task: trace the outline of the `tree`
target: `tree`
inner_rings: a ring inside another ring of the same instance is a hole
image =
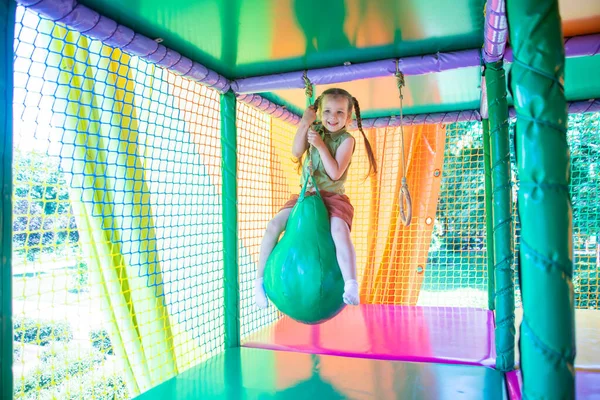
[[[485,179],[483,162],[484,158],[482,133],[479,122],[466,122],[449,125],[446,134],[446,145],[442,180],[437,212],[438,227],[435,231],[436,238],[444,248],[455,251],[481,249],[483,245],[485,232]]]
[[[16,150],[14,156],[14,176],[13,191],[14,195],[13,216],[13,241],[15,251],[25,252],[31,262],[41,251],[50,252],[62,247],[76,245],[79,239],[75,218],[72,214],[67,183],[63,174],[60,170],[58,159],[34,152],[24,152]]]

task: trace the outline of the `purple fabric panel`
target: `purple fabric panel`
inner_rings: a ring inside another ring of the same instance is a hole
[[[25,7],[29,7],[37,5],[39,3],[41,3],[45,0],[17,0],[16,3]]]
[[[231,87],[237,94],[257,93],[283,89],[297,89],[304,88],[305,86],[302,72],[290,72],[292,73],[287,73],[262,76],[240,79],[232,82]]]
[[[156,63],[159,66],[167,69],[171,69],[173,65],[175,65],[180,60],[181,56],[180,54],[168,48],[167,47],[166,52],[166,53],[163,59]]]
[[[508,28],[506,15],[505,2],[504,0],[488,0],[486,7],[486,19],[484,35],[484,40],[483,55],[485,63],[494,62],[501,60],[504,53],[508,36]]]
[[[449,53],[439,53],[428,55],[403,58],[399,59],[399,69],[406,75],[419,75],[467,67],[479,66],[481,64],[480,51],[476,49],[472,50],[467,50]]]
[[[370,78],[380,77],[393,75],[396,69],[395,64],[395,60],[383,60],[381,61],[371,62],[345,66],[319,69],[308,71],[307,75],[312,84],[319,85],[338,83]]]
[[[136,34],[132,40],[129,45],[123,47],[122,50],[145,59],[150,55],[156,52],[158,48],[159,44],[155,41],[142,35]]]
[[[219,83],[220,75],[213,71],[208,69],[202,65],[194,62],[192,68],[187,76],[195,80],[201,80],[212,85],[215,85]]]
[[[592,35],[587,35],[568,38],[565,41],[565,52],[567,57],[592,56],[600,54],[600,34],[590,34]]]
[[[188,58],[180,55],[179,60],[171,67],[171,71],[172,70],[180,75],[184,76],[187,74],[192,70],[193,62]]]
[[[594,99],[589,101],[585,101],[573,102],[569,103],[569,113],[585,113],[600,112],[600,99]]]
[[[267,113],[274,117],[286,122],[296,125],[300,122],[300,117],[292,113],[283,107],[271,102],[256,94],[242,94],[237,96],[238,101],[242,102]]]
[[[157,64],[165,58],[168,50],[164,45],[159,44],[155,52],[146,57],[146,60],[152,63]]]
[[[114,21],[107,18],[102,15],[96,25],[89,30],[84,33],[92,38],[105,42],[108,38],[112,37],[118,28],[118,24]]]
[[[92,29],[99,23],[100,19],[100,15],[96,12],[84,6],[77,4],[71,12],[64,17],[56,21],[71,27],[78,32],[85,33]]]
[[[65,17],[74,9],[77,4],[76,0],[39,0],[35,1],[17,0],[17,4],[34,9],[37,12],[54,21],[60,20]]]
[[[159,44],[152,40],[142,35],[137,35],[131,30],[118,25],[113,21],[103,17],[95,11],[83,5],[77,4],[71,13],[61,19],[56,21],[91,37],[102,41],[107,44],[117,47],[128,53],[136,56],[145,57],[156,52],[158,48]],[[101,28],[105,25],[105,29]]]
[[[579,399],[597,400],[600,399],[600,373],[596,370],[577,370],[576,373],[576,398]]]
[[[205,83],[209,85],[223,93],[229,91],[230,87],[230,81],[224,77],[211,70],[208,70],[209,74],[203,81]],[[214,80],[214,76],[218,77]]]
[[[174,51],[160,45],[153,40],[140,34],[101,15],[85,6],[79,4],[74,0],[17,0],[18,4],[26,7],[50,19],[93,38],[101,41],[107,45],[118,48],[129,54],[140,57],[161,67],[169,69],[178,74],[212,87],[223,92],[229,90],[230,84],[226,78],[213,71],[208,70],[205,66],[198,64]]]
[[[103,41],[103,43],[112,47],[122,48],[130,44],[135,36],[135,32],[133,30],[122,25],[118,25],[112,36]]]

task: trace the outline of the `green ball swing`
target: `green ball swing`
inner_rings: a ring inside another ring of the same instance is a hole
[[[343,301],[344,281],[337,261],[335,247],[331,232],[329,215],[312,175],[310,174],[303,186],[296,204],[290,214],[283,237],[275,247],[267,261],[264,273],[264,286],[268,297],[281,312],[293,319],[306,324],[319,324],[337,315],[345,306]],[[317,193],[312,196],[306,196],[307,183],[311,179]]]

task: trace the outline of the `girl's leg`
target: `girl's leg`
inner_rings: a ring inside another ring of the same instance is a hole
[[[360,301],[359,297],[356,270],[356,253],[350,235],[350,230],[346,222],[340,218],[333,216],[331,219],[331,230],[336,249],[336,255],[345,284],[343,299],[346,304],[353,305],[358,305]]]
[[[292,209],[288,208],[280,211],[268,224],[261,244],[259,258],[259,262],[255,284],[255,302],[259,308],[265,308],[268,306],[268,302],[264,288],[263,279],[265,266],[269,256],[274,248],[281,234],[285,229],[286,224]]]

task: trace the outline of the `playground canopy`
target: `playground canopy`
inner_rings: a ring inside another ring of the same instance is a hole
[[[2,87],[0,122],[6,130],[2,152],[2,259],[7,260],[1,276],[2,300],[2,395],[28,399],[36,396],[152,399],[179,395],[234,396],[264,393],[292,398],[316,391],[330,398],[358,397],[449,396],[459,392],[474,399],[530,396],[599,396],[600,268],[600,84],[600,2],[593,0],[559,1],[443,0],[212,0],[130,0],[3,0],[0,4],[3,48]],[[357,252],[362,305],[313,328],[293,322],[273,308],[260,312],[252,303],[252,288],[261,238],[267,222],[300,184],[290,153],[292,138],[306,104],[329,87],[342,87],[359,99],[365,129],[381,170],[366,181],[367,160],[359,134],[347,191],[356,210],[352,236]],[[413,221],[405,227],[399,217],[403,177],[411,190]],[[351,329],[356,340],[338,336]]]

